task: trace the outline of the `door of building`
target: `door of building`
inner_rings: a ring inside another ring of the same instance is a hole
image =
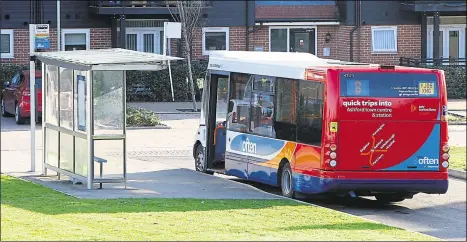
[[[316,36],[315,29],[313,28],[309,28],[305,29],[290,29],[290,52],[302,52],[307,53],[316,54],[315,43],[316,45],[315,34]]]

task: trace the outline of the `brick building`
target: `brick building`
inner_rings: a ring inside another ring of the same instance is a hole
[[[231,50],[272,51],[295,51],[312,53],[324,58],[328,58],[386,64],[399,64],[399,57],[418,58],[465,58],[466,43],[465,39],[466,27],[465,13],[466,5],[464,1],[205,1],[206,5],[200,20],[201,27],[196,29],[192,46],[192,54],[195,59],[207,58],[210,51],[222,49]],[[88,49],[119,47],[148,52],[162,53],[163,21],[173,21],[172,15],[178,14],[172,0],[158,1],[62,1],[61,12],[61,50]],[[26,64],[29,58],[28,23],[49,23],[51,28],[51,50],[57,50],[56,1],[37,0],[33,1],[0,1],[1,53],[0,63]],[[169,44],[169,55],[180,55],[183,49],[182,42],[173,39]],[[433,38],[435,32],[439,34],[439,39]]]

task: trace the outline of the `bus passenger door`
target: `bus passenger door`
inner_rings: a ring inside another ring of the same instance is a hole
[[[224,169],[225,165],[226,137],[226,124],[228,100],[228,90],[229,74],[224,72],[212,72],[208,85],[209,91],[209,96],[207,104],[206,119],[206,141],[207,169],[221,170]]]

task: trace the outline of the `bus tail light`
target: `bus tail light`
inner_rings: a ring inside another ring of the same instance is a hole
[[[331,167],[335,167],[337,164],[336,160],[331,160],[329,163],[329,164]]]
[[[450,155],[448,153],[444,153],[442,156],[443,160],[447,161],[448,159],[449,161]]]
[[[446,153],[450,150],[450,148],[448,144],[447,144],[442,147],[442,151]]]
[[[331,159],[335,159],[337,156],[336,152],[331,152],[329,156],[330,156]]]
[[[448,168],[449,166],[449,162],[447,161],[443,161],[442,164],[443,168]]]
[[[330,146],[330,150],[333,151],[335,151],[337,148],[336,144],[331,144]]]

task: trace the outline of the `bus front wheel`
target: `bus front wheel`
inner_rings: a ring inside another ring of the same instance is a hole
[[[195,155],[195,167],[196,171],[212,175],[215,172],[209,171],[207,170],[205,158],[204,150],[202,145],[200,143],[198,146],[197,144]]]
[[[281,187],[282,195],[286,197],[293,198],[295,197],[295,192],[293,186],[293,180],[292,171],[289,163],[285,163],[287,164],[284,164],[281,175],[281,180],[280,178],[281,183]]]

